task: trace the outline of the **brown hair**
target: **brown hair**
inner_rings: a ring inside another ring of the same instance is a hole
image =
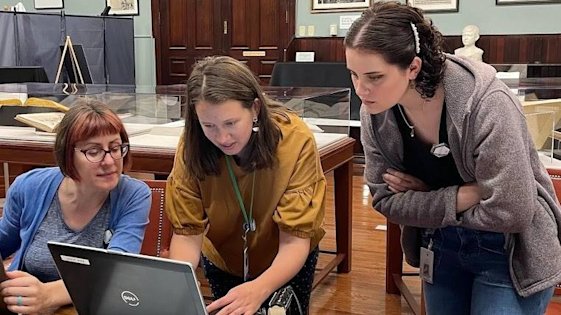
[[[80,180],[74,161],[75,143],[97,136],[102,135],[119,134],[123,143],[128,143],[128,136],[123,124],[119,117],[108,107],[102,102],[95,100],[81,100],[66,113],[62,120],[56,128],[56,137],[54,151],[57,164],[60,168],[63,174],[75,180]],[[123,158],[124,169],[128,170],[132,162],[130,153]]]
[[[248,172],[258,169],[273,167],[276,160],[276,148],[282,136],[279,128],[273,120],[270,115],[279,115],[289,121],[287,113],[289,110],[279,103],[272,100],[265,95],[257,79],[250,69],[238,60],[225,56],[214,56],[205,58],[195,64],[192,72],[187,82],[187,105],[184,134],[185,142],[185,150],[184,154],[186,169],[199,179],[209,175],[217,175],[221,173],[218,163],[219,157],[223,155],[222,151],[213,144],[204,134],[197,117],[195,107],[197,103],[203,101],[213,104],[219,104],[229,100],[240,101],[244,108],[251,108],[257,98],[261,104],[258,113],[259,132],[253,133],[248,143],[248,159],[241,162],[241,168]]]
[[[415,80],[415,89],[424,97],[433,97],[438,85],[443,79],[445,57],[442,48],[442,34],[433,26],[432,21],[424,17],[422,10],[394,1],[387,2],[376,2],[359,17],[351,26],[344,41],[345,48],[361,50],[380,54],[386,62],[407,69],[416,55],[422,60],[421,70]],[[420,52],[416,54],[416,41],[412,24],[415,25],[418,32]]]

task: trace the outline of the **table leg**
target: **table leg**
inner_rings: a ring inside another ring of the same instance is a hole
[[[345,273],[350,272],[351,268],[352,238],[352,161],[349,161],[334,169],[334,185],[336,232],[336,237],[337,255],[343,255],[344,257],[340,264],[338,265],[337,270],[340,273]]]
[[[390,294],[400,294],[400,290],[394,279],[394,275],[399,275],[400,277],[403,273],[403,253],[401,247],[400,240],[401,230],[399,225],[387,221],[386,250],[386,292]]]

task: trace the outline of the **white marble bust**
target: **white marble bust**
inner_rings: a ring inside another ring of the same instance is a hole
[[[475,46],[476,41],[479,39],[479,28],[475,25],[468,25],[463,28],[462,34],[462,43],[465,46],[454,50],[454,54],[460,56],[474,60],[478,61],[482,61],[482,56],[484,51],[478,47]]]

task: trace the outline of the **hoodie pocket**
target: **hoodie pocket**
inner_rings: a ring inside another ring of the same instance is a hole
[[[555,285],[561,276],[561,245],[558,234],[558,226],[552,210],[549,205],[542,197],[538,196],[535,205],[537,209],[531,222],[526,228],[519,233],[513,235],[514,239],[514,246],[512,256],[512,274],[515,285],[525,296]]]

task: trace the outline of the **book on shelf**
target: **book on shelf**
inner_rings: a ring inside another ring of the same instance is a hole
[[[42,131],[48,132],[52,133],[56,127],[64,117],[65,113],[61,112],[45,112],[43,113],[37,113],[19,114],[15,116],[15,120],[23,123]]]

